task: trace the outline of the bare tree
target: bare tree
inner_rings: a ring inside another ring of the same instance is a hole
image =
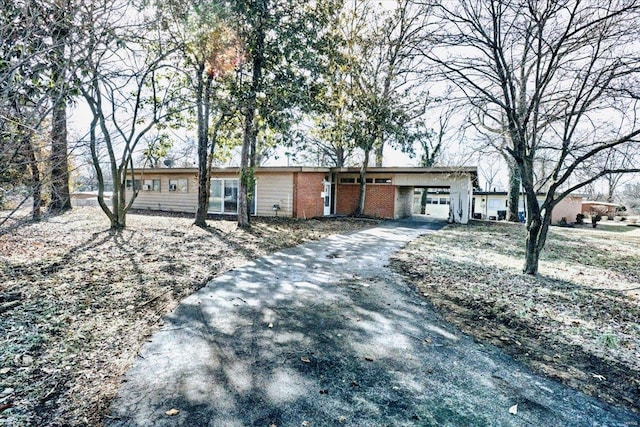
[[[82,95],[91,111],[92,119],[89,129],[90,147],[98,182],[98,203],[110,221],[112,230],[126,228],[126,216],[139,191],[134,179],[134,158],[140,143],[150,131],[174,113],[170,107],[173,94],[171,82],[160,83],[163,68],[171,65],[166,61],[172,51],[166,51],[160,37],[144,23],[131,20],[131,6],[126,2],[105,2],[101,4],[89,3],[84,11],[87,22],[92,22],[88,29],[86,51],[88,55],[84,60],[83,72],[78,75]],[[110,175],[113,182],[113,192],[110,208],[105,202],[105,173],[102,168],[101,153],[106,152]]]
[[[381,166],[385,144],[392,144],[399,148],[411,150],[415,141],[420,140],[429,132],[423,125],[427,96],[421,78],[422,66],[418,52],[428,44],[428,36],[423,32],[430,18],[430,6],[407,0],[398,0],[381,11],[371,2],[354,2],[353,10],[347,10],[347,27],[350,31],[345,35],[349,62],[348,106],[351,116],[351,137],[354,145],[363,152],[363,160],[360,167],[360,195],[356,215],[364,214],[366,191],[366,170],[373,155],[377,166]]]
[[[601,3],[575,0],[552,2],[479,0],[440,4],[437,12],[446,25],[433,29],[441,47],[424,53],[442,70],[442,75],[458,87],[472,105],[482,111],[484,123],[488,128],[500,128],[503,118],[506,125],[502,128],[513,144],[506,150],[519,169],[526,202],[527,226],[525,273],[537,274],[540,253],[545,244],[553,207],[564,197],[598,179],[613,173],[627,173],[640,170],[636,166],[629,168],[610,168],[606,165],[592,171],[588,176],[579,176],[578,171],[595,156],[638,142],[638,92],[633,84],[639,70],[637,36],[639,21],[640,2],[616,0]],[[546,189],[545,199],[540,203],[537,198],[539,189]],[[545,165],[544,173],[536,177],[536,171],[542,161]]]

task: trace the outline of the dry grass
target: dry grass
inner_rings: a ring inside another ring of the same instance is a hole
[[[81,208],[69,213],[40,222],[23,225],[0,237],[0,333],[3,337],[0,347],[0,425],[99,425],[118,387],[121,376],[132,363],[141,345],[159,326],[164,315],[173,309],[181,299],[201,287],[214,276],[252,259],[277,250],[338,232],[345,232],[370,226],[373,222],[346,220],[256,220],[251,231],[239,230],[232,221],[210,221],[208,230],[192,226],[192,219],[176,216],[129,215],[127,229],[118,233],[109,230],[107,218],[96,208]]]
[[[480,340],[494,343],[538,371],[558,379],[575,388],[615,404],[640,412],[640,229],[617,227],[613,230],[582,228],[552,228],[541,260],[539,277],[531,277],[520,274],[524,261],[524,228],[518,225],[474,223],[468,226],[450,226],[441,232],[422,238],[408,246],[394,261],[394,266],[419,288],[441,311],[445,318]]]

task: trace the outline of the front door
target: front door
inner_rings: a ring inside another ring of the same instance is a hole
[[[323,194],[324,204],[324,209],[323,213],[326,217],[327,216],[331,214],[331,192],[332,186],[331,182],[326,182],[325,180],[324,185],[324,190]]]

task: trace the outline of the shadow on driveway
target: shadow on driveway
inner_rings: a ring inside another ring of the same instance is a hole
[[[128,374],[105,422],[109,426],[325,426],[534,425],[538,426],[635,425],[639,418],[535,375],[493,347],[478,345],[438,317],[428,304],[386,267],[390,256],[415,237],[442,228],[442,223],[404,220],[348,235],[335,236],[276,253],[222,275],[188,298],[166,319],[165,325],[141,351],[140,356]],[[515,416],[507,410],[517,403],[519,410]],[[179,409],[178,415],[166,416],[166,410]]]

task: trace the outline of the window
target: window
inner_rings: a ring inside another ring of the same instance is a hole
[[[133,187],[134,190],[141,190],[142,186],[141,181],[137,179],[133,180],[127,179],[126,182],[126,188],[130,190]]]
[[[450,193],[450,189],[445,187],[439,188],[431,187],[433,188],[427,188],[427,192],[430,194],[448,194]]]
[[[211,183],[209,203],[209,212],[215,213],[236,214],[238,210],[239,180],[237,179],[211,179]],[[251,215],[255,213],[256,199],[256,192],[254,187],[254,193],[253,202],[249,207]]]
[[[498,199],[488,199],[487,206],[488,209],[493,209],[497,210],[502,209],[503,205],[502,200]]]
[[[340,178],[340,183],[343,184],[352,184],[356,182],[356,179],[354,178]]]
[[[440,199],[439,197],[439,204],[442,205],[447,205],[449,204],[449,200],[450,199],[441,197]]]
[[[169,191],[183,192],[186,193],[188,192],[188,179],[170,179],[169,182]]]
[[[371,178],[366,178],[366,183],[373,183],[373,179]],[[359,178],[357,178],[356,181],[357,183],[361,183],[361,179]]]
[[[150,191],[159,192],[161,188],[161,183],[160,179],[145,179],[141,189],[144,191]]]
[[[377,184],[391,184],[392,181],[391,178],[375,178],[374,181]]]

